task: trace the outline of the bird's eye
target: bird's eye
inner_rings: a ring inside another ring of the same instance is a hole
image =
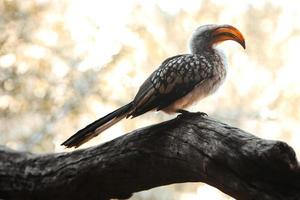
[[[204,35],[205,37],[209,37],[209,35],[210,35],[208,31],[205,31]]]

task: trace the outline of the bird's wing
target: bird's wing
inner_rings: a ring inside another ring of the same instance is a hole
[[[153,109],[160,110],[168,106],[175,101],[183,97],[193,90],[195,86],[210,77],[212,73],[209,67],[207,67],[207,62],[203,56],[197,55],[186,54],[184,55],[179,55],[169,58],[163,62],[159,68],[151,74],[149,78],[143,83],[138,92],[133,102],[134,110],[128,115],[135,117]]]

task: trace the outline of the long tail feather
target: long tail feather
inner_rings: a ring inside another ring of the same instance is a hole
[[[61,144],[68,148],[73,147],[77,148],[78,147],[84,143],[95,137],[108,128],[112,126],[121,120],[125,117],[127,117],[128,113],[132,110],[132,106],[132,102],[118,109],[99,119],[80,130],[64,142]]]

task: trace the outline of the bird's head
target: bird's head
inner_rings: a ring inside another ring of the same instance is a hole
[[[234,27],[230,25],[216,25],[213,24],[209,25],[204,25],[197,28],[194,32],[191,39],[190,43],[190,47],[193,54],[201,53],[201,52],[209,50],[215,46],[216,45],[224,41],[228,40],[232,40],[238,42],[245,50],[245,41],[243,36],[239,30]]]

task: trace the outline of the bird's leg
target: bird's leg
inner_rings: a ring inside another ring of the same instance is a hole
[[[190,112],[186,110],[182,109],[179,109],[175,111],[177,112],[175,113],[179,113],[183,115],[192,116],[202,116],[200,117],[208,116],[206,113],[202,112]]]

